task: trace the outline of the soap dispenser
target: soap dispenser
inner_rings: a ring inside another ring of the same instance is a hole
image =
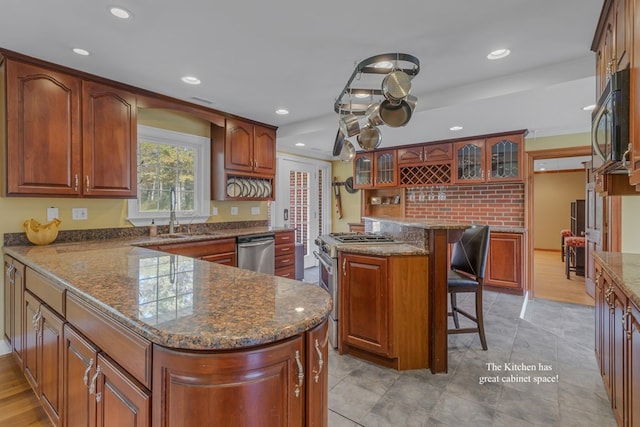
[[[153,237],[156,236],[157,236],[157,227],[155,224],[155,220],[152,219],[151,226],[150,224],[149,231],[149,235]]]

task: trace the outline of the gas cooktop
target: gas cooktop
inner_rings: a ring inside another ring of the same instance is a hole
[[[392,238],[384,236],[375,234],[363,233],[331,233],[329,236],[338,242],[343,243],[372,243],[391,242],[396,241]]]

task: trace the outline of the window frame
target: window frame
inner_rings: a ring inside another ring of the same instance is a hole
[[[138,141],[143,140],[147,142],[190,148],[195,150],[194,161],[194,209],[192,213],[181,211],[176,211],[176,218],[180,224],[202,223],[207,221],[210,216],[210,180],[211,174],[210,161],[210,139],[206,137],[141,125],[137,125]],[[140,212],[138,200],[139,192],[136,198],[128,200],[128,215],[126,219],[135,226],[143,226],[151,224],[152,219],[158,225],[167,225],[169,221],[169,211],[151,212]],[[138,180],[138,167],[136,163],[136,180]],[[139,155],[138,149],[137,160]]]

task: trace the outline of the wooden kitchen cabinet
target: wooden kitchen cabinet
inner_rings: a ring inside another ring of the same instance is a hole
[[[520,295],[524,295],[523,267],[524,263],[523,256],[523,234],[517,233],[497,232],[491,231],[490,235],[489,250],[486,267],[484,285],[487,289],[492,290]]]
[[[7,58],[5,62],[6,73],[7,155],[7,195],[52,196],[73,196],[135,198],[137,169],[136,162],[136,98],[133,94],[105,85],[83,80],[77,76],[37,65],[22,62]]]
[[[487,138],[486,140],[473,140],[454,143],[454,181],[459,184],[463,183],[502,182],[523,182],[524,139],[523,133],[513,134]]]
[[[226,238],[224,239],[219,239],[180,243],[174,243],[159,245],[157,250],[168,253],[187,256],[207,261],[231,266],[235,267],[237,265],[236,260],[236,238]]]
[[[628,344],[628,373],[626,376],[628,387],[628,395],[626,401],[627,404],[625,414],[628,426],[636,426],[640,425],[640,311],[634,303],[631,302],[627,310],[629,323],[626,337]]]
[[[400,370],[425,368],[429,367],[427,318],[428,314],[427,263],[427,256],[374,256],[354,253],[340,252],[339,258],[340,302],[339,326],[340,330],[338,347],[340,354],[351,354],[391,368]]]
[[[196,426],[209,425],[232,426],[237,425],[304,426],[305,389],[310,380],[305,373],[307,363],[303,336],[299,336],[276,344],[249,350],[225,353],[189,352],[154,346],[153,355],[154,364],[153,423],[154,427],[167,426]]]
[[[30,292],[25,291],[25,324],[30,323],[25,327],[24,366],[25,374],[29,383],[40,400],[45,411],[55,426],[61,425],[61,412],[63,403],[62,382],[63,360],[63,341],[62,337],[64,320],[44,304]]]
[[[398,173],[396,155],[396,150],[381,150],[379,151],[374,151],[357,153],[354,159],[354,188],[372,188],[393,187],[397,186],[398,181],[397,177]]]
[[[5,335],[10,343],[11,349],[19,365],[22,365],[23,331],[24,285],[24,279],[25,265],[6,255],[4,257],[4,270],[5,274],[4,281],[5,287],[4,298],[4,319]]]
[[[87,81],[82,81],[82,112],[83,122],[82,155],[84,195],[94,197],[137,198],[137,107],[135,94],[103,84]]]
[[[397,148],[399,176],[399,185],[407,187],[417,186],[440,185],[449,185],[452,181],[452,177],[453,147],[451,143],[438,143],[404,147],[405,148]]]
[[[295,245],[295,232],[293,230],[276,233],[275,238],[274,274],[277,276],[295,278],[295,264],[296,260]]]
[[[251,174],[268,175],[275,175],[276,134],[275,130],[235,119],[227,119],[226,124],[226,136],[224,146],[225,169]]]
[[[327,373],[328,365],[328,349],[329,345],[328,328],[328,321],[324,322],[307,332],[306,339],[306,385],[306,397],[305,426],[310,427],[328,427],[328,377]]]
[[[64,427],[86,426],[92,426],[95,419],[95,395],[95,385],[93,391],[90,390],[97,363],[98,348],[76,331],[69,324],[65,324],[63,332],[64,339],[63,362],[64,360],[63,374]]]

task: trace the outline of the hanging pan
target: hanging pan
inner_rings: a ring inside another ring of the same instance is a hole
[[[361,148],[366,151],[374,150],[380,145],[381,141],[381,135],[379,129],[369,124],[364,126],[357,138],[358,143]]]
[[[411,89],[411,80],[407,73],[400,70],[396,70],[385,76],[382,82],[382,93],[385,98],[392,103],[397,104],[409,94]]]
[[[398,104],[388,100],[381,101],[379,109],[379,115],[382,121],[387,125],[391,127],[401,127],[406,125],[409,121],[415,108],[418,99],[414,96],[408,95],[405,100],[401,100]]]

